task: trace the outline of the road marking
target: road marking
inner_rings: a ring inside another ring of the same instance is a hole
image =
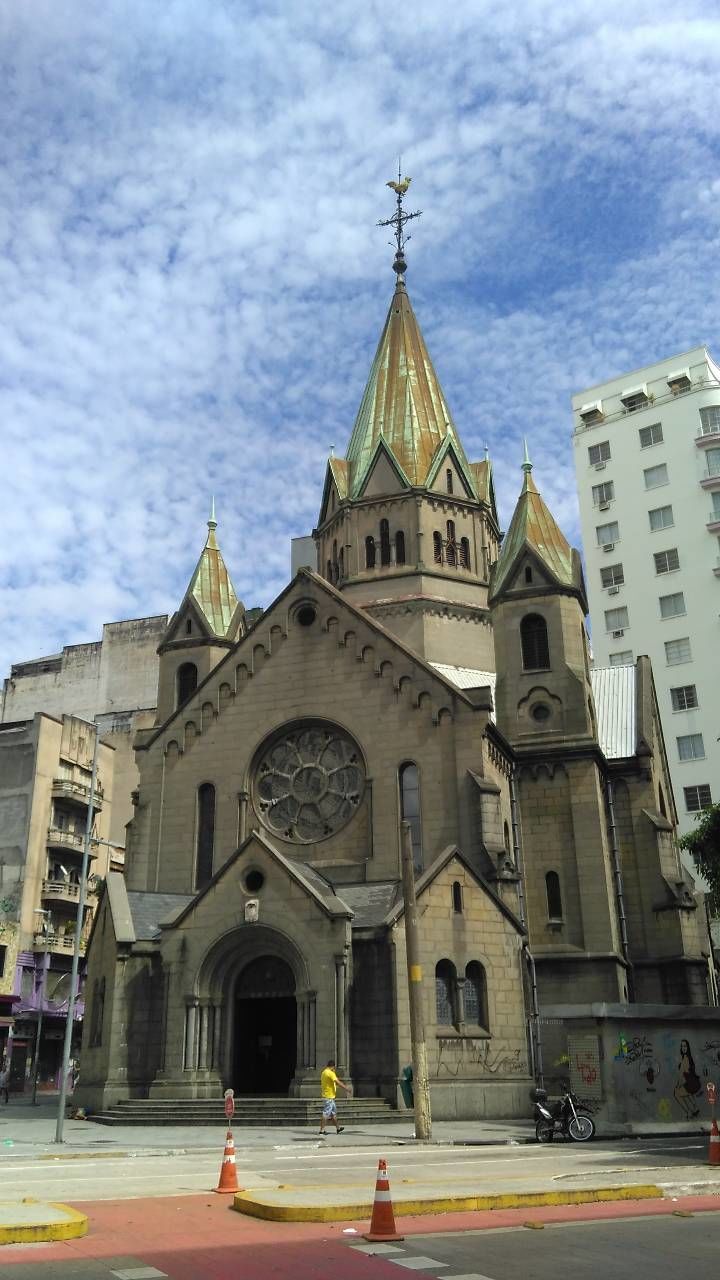
[[[395,1245],[379,1243],[370,1243],[361,1245],[354,1245],[350,1246],[356,1251],[369,1255],[383,1255],[397,1253],[403,1253],[406,1251]]]
[[[111,1274],[121,1280],[155,1280],[159,1277],[167,1279],[167,1274],[153,1267],[145,1266],[127,1268],[120,1270],[112,1270]]]
[[[405,1259],[399,1258],[390,1258],[387,1260],[405,1268],[415,1270],[426,1270],[430,1268],[438,1268],[445,1267],[449,1264],[421,1256],[422,1257],[409,1258]]]

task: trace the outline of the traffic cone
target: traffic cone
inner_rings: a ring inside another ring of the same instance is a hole
[[[709,1140],[708,1159],[708,1164],[712,1166],[720,1165],[720,1132],[715,1117],[713,1116]]]
[[[240,1190],[237,1179],[233,1133],[229,1129],[227,1133],[223,1159],[221,1166],[218,1186],[214,1189],[216,1193],[235,1193]]]
[[[388,1178],[386,1161],[380,1158],[378,1166],[375,1195],[369,1233],[363,1234],[366,1240],[374,1242],[385,1242],[403,1240],[403,1236],[397,1233],[395,1223]]]

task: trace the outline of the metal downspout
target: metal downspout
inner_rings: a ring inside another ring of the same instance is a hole
[[[537,981],[535,963],[526,937],[522,948],[527,963],[530,978],[532,1017],[534,1025],[535,1074],[540,1086],[544,1087],[544,1074]],[[519,877],[518,888],[518,904],[521,923],[527,930],[527,921],[524,882],[524,872],[518,818],[517,794],[515,784],[514,769],[510,776],[510,795],[513,854]]]
[[[634,980],[629,947],[622,875],[620,864],[620,857],[617,838],[613,785],[611,780],[607,777],[606,784],[606,790],[609,824],[609,833],[616,893],[623,956],[626,964],[628,999],[631,1003],[634,999]]]

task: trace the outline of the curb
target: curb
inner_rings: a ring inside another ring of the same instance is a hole
[[[415,1216],[438,1213],[521,1208],[664,1198],[663,1190],[653,1183],[627,1186],[545,1192],[512,1193],[497,1195],[452,1196],[402,1200],[393,1202],[395,1216]],[[370,1220],[373,1203],[338,1205],[281,1205],[248,1192],[240,1192],[234,1198],[231,1208],[245,1215],[272,1221],[291,1222],[318,1222]]]
[[[24,1210],[29,1219],[35,1217],[36,1221],[19,1221],[4,1223],[0,1222],[0,1245],[26,1243],[52,1242],[84,1237],[88,1230],[88,1219],[86,1215],[62,1203],[36,1202],[30,1199],[25,1199],[20,1203],[24,1206],[38,1205],[34,1214],[32,1209]],[[0,1218],[19,1212],[19,1204],[0,1204]],[[47,1215],[46,1221],[42,1216]]]

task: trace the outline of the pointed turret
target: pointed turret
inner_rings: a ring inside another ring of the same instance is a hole
[[[217,522],[213,498],[206,541],[179,608],[172,617],[158,650],[160,661],[158,700],[158,723],[162,723],[171,713],[189,699],[197,687],[245,630],[244,606],[237,596],[218,545],[216,536]]]

